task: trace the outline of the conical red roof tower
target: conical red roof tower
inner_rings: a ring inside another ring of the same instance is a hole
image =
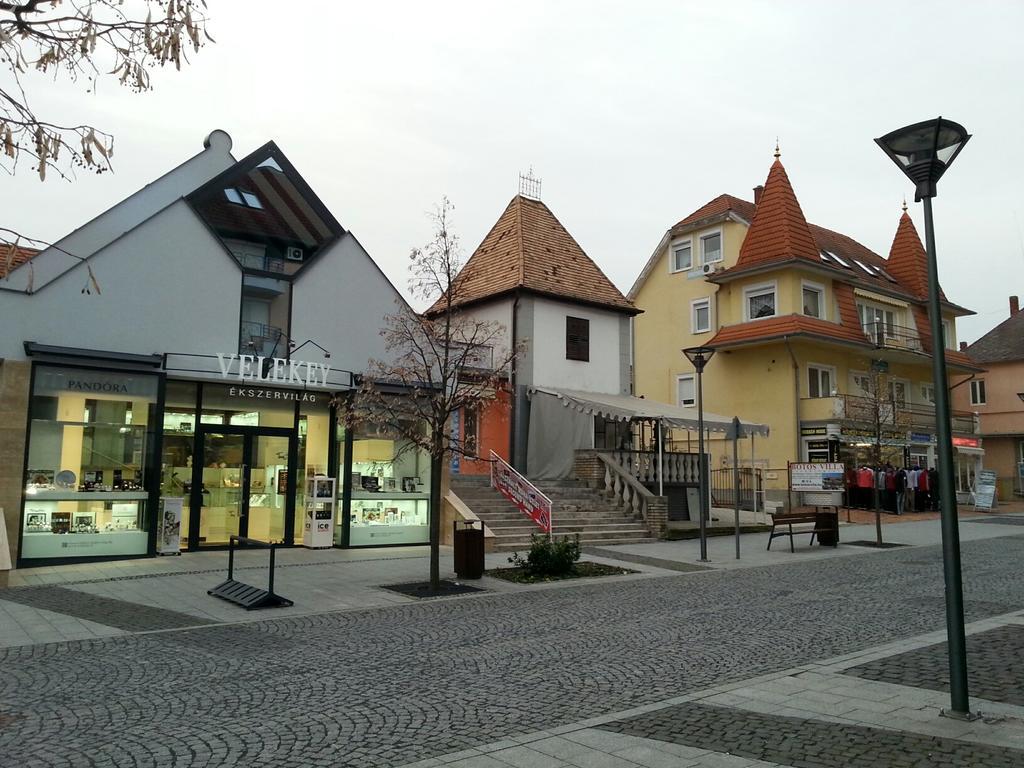
[[[736,267],[747,267],[770,262],[787,261],[795,258],[812,260],[816,264],[820,263],[819,252],[787,175],[776,148],[775,160],[771,167],[753,219],[740,250]]]

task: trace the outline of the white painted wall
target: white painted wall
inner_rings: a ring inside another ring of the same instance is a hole
[[[494,359],[496,363],[506,359],[511,345],[513,298],[504,298],[485,304],[475,305],[464,313],[475,321],[494,325],[495,339],[492,345],[494,350]]]
[[[535,336],[528,341],[532,363],[532,379],[521,384],[557,387],[604,393],[621,393],[623,355],[620,342],[620,313],[568,303],[557,302],[537,297],[533,303]],[[586,362],[565,359],[565,329],[567,316],[585,318],[590,321],[590,360]]]
[[[365,371],[369,359],[387,360],[389,356],[379,330],[383,327],[385,316],[396,312],[404,303],[398,292],[351,233],[347,233],[301,272],[293,286],[291,336],[298,345],[310,338],[331,352],[330,364],[334,370]],[[292,359],[323,363],[323,354],[312,345],[306,345]]]
[[[69,234],[32,259],[32,287],[37,291],[79,263],[71,254],[84,258],[90,256],[147,219],[231,166],[235,161],[231,154],[232,141],[227,133],[216,129],[206,138],[203,151],[191,158]],[[30,271],[26,265],[13,271],[7,280],[0,284],[0,301],[6,298],[5,289],[22,292],[29,287]]]
[[[32,295],[12,292],[0,292],[0,358],[25,359],[23,340],[53,345],[143,354],[182,352],[210,354],[237,351],[240,307],[241,275],[238,267],[183,200],[179,201],[94,255],[89,261],[103,293],[82,294],[88,280],[85,265],[79,264]]]

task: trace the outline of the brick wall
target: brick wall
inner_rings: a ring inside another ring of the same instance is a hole
[[[31,367],[30,363],[7,360],[0,362],[0,507],[4,512],[7,536],[12,562],[16,559],[19,530],[27,420]],[[7,571],[0,571],[0,586],[6,586]]]

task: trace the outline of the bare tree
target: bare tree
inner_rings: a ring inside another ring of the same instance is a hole
[[[863,430],[871,440],[871,462],[877,473],[888,461],[888,453],[902,445],[908,422],[905,406],[895,395],[891,380],[880,364],[872,361],[870,372],[862,388],[862,396],[852,401],[848,398],[845,415],[848,426],[853,430]],[[876,475],[872,498],[874,502],[876,535],[876,546],[882,546],[883,542],[881,519],[881,494],[878,489],[878,479]]]
[[[57,78],[64,76],[75,82],[85,79],[87,92],[95,92],[99,80],[106,76],[137,92],[151,90],[150,68],[172,65],[180,70],[190,48],[196,53],[210,37],[206,31],[206,0],[71,0],[0,0],[0,60],[10,71],[10,76],[0,80],[0,167],[13,175],[24,158],[30,158],[41,180],[45,180],[49,169],[70,180],[75,168],[101,173],[110,169],[115,137],[93,126],[37,114],[30,101],[28,84],[30,70]]]
[[[445,197],[430,215],[434,228],[432,241],[410,253],[411,271],[410,288],[414,298],[434,302],[429,313],[419,314],[404,304],[386,318],[382,332],[391,360],[372,360],[353,401],[349,419],[373,422],[397,434],[430,455],[430,587],[438,591],[442,471],[452,454],[475,456],[478,447],[467,442],[465,434],[454,435],[450,428],[453,414],[474,410],[495,399],[507,381],[507,373],[516,351],[504,348],[505,328],[499,323],[477,320],[460,308],[460,284],[457,279],[463,262],[458,236],[451,229],[454,206]]]

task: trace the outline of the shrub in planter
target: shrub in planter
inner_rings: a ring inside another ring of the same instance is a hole
[[[564,576],[573,572],[576,563],[580,557],[580,547],[578,533],[571,539],[567,536],[560,539],[554,537],[550,539],[543,535],[533,534],[530,550],[525,558],[516,553],[509,557],[509,562],[533,576],[552,577]]]

